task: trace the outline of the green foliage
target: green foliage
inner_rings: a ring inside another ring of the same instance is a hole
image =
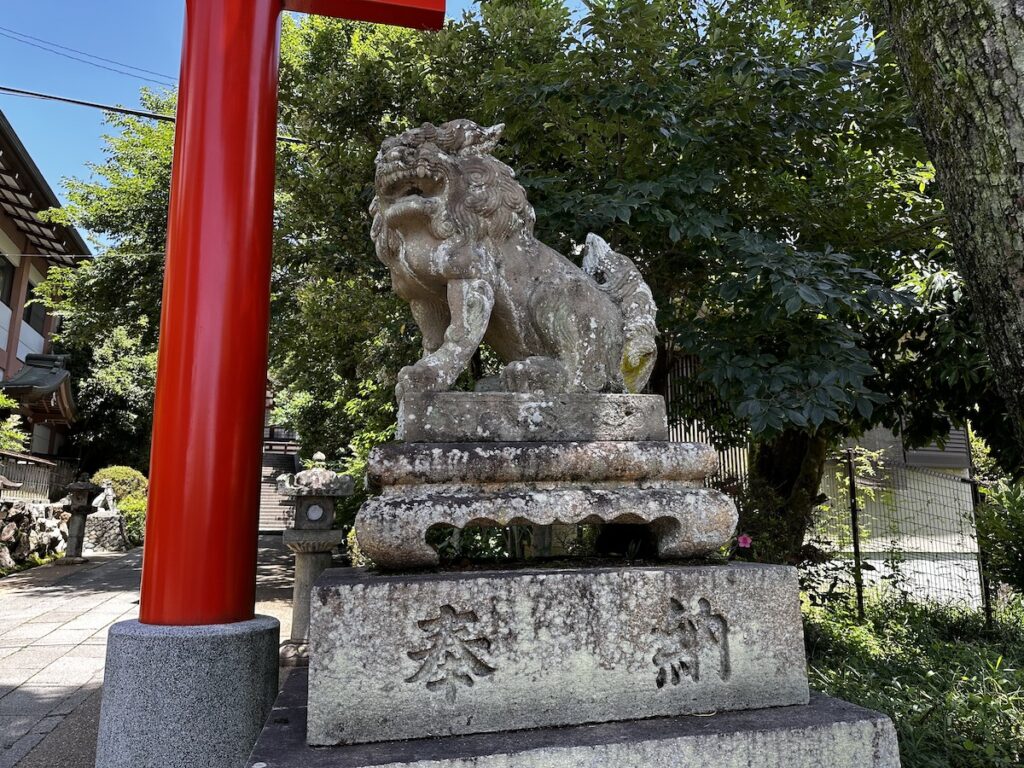
[[[118,507],[125,519],[125,531],[130,542],[134,545],[140,545],[144,542],[147,506],[148,482],[147,477],[134,468],[126,466],[110,466],[96,472],[91,478],[92,482],[100,485],[105,481],[110,481],[115,495]]]
[[[33,552],[22,562],[16,563],[14,567],[6,569],[0,567],[0,578],[32,568],[50,563],[64,557],[64,553],[59,553],[40,557],[37,553]]]
[[[952,426],[966,427],[969,420],[972,432],[992,446],[993,460],[1007,468],[1024,468],[1024,458],[1016,447],[1005,404],[997,389],[988,356],[984,348],[960,274],[946,264],[951,257],[944,242],[939,241],[934,252],[925,256],[909,254],[902,275],[895,276],[900,290],[914,297],[913,303],[897,307],[887,315],[886,323],[869,327],[865,340],[879,374],[879,386],[889,397],[878,418],[881,422],[898,428],[908,446],[920,446],[945,437]]]
[[[830,440],[877,422],[908,425],[922,439],[973,409],[991,374],[972,356],[970,373],[950,374],[959,359],[945,350],[974,350],[974,328],[959,311],[955,290],[925,290],[924,266],[942,268],[941,207],[930,195],[931,174],[892,59],[884,45],[875,46],[856,2],[792,3],[785,0],[741,0],[722,6],[684,0],[599,0],[572,14],[561,0],[491,0],[436,34],[310,17],[285,20],[282,40],[281,117],[285,130],[308,143],[279,147],[270,357],[281,422],[296,428],[309,452],[322,449],[335,465],[357,475],[371,446],[392,436],[394,376],[418,355],[418,335],[405,306],[395,299],[368,236],[374,157],[382,139],[414,124],[462,117],[507,125],[499,156],[516,169],[536,210],[538,237],[569,255],[591,230],[637,261],[656,292],[664,352],[698,355],[705,383],[724,405],[711,426],[727,438],[751,433],[766,445],[794,430]],[[84,269],[56,272],[44,290],[49,307],[64,317],[62,341],[82,362],[87,452],[144,467],[152,385],[150,364],[159,314],[161,256],[165,235],[171,130],[136,118],[113,117],[108,160],[96,169],[98,180],[71,182],[63,218],[101,234],[115,248]],[[917,349],[915,330],[942,331],[950,306],[958,311],[954,337]],[[146,106],[166,112],[174,98],[146,93]],[[789,504],[792,482],[774,484]]]
[[[92,178],[65,181],[66,206],[50,212],[51,219],[86,229],[98,238],[104,250],[100,256],[75,268],[52,268],[36,290],[51,312],[61,318],[61,328],[55,339],[60,351],[71,354],[73,378],[81,419],[74,429],[73,438],[82,450],[82,466],[95,469],[110,463],[127,463],[142,469],[147,467],[160,306],[174,125],[109,113],[106,120],[112,131],[106,138],[106,161],[90,165]],[[175,96],[142,91],[142,107],[156,112],[174,113]]]
[[[789,561],[791,553],[782,550],[780,543],[784,538],[782,530],[786,523],[776,513],[782,502],[775,491],[757,478],[753,478],[750,482],[726,489],[736,502],[739,515],[737,543],[730,553],[735,559],[771,563],[784,563]],[[740,540],[745,545],[750,538],[749,546],[742,546]]]
[[[362,551],[357,540],[355,528],[350,528],[346,536],[346,549],[351,566],[356,567],[372,567],[373,563]]]
[[[29,443],[29,433],[24,429],[21,417],[16,413],[12,413],[0,420],[0,450],[15,452],[23,452]],[[17,410],[20,405],[14,399],[5,394],[0,393],[0,412],[6,411]]]
[[[121,462],[143,469],[148,468],[149,452],[149,435],[152,423],[152,404],[157,358],[155,346],[147,343],[141,330],[134,332],[120,325],[109,329],[91,350],[91,362],[87,369],[82,368],[83,355],[73,356],[78,390],[76,399],[83,417],[74,427],[74,439],[83,452],[83,467],[92,468],[111,462]]]
[[[896,724],[903,768],[988,768],[1019,766],[1024,756],[1024,608],[1018,599],[998,612],[993,633],[986,632],[982,615],[954,609],[875,599],[868,602],[866,623],[859,623],[853,611],[836,602],[827,608],[805,607],[805,627],[812,687],[890,715]]]
[[[969,437],[972,468],[974,478],[984,487],[991,487],[1001,480],[1008,480],[1008,473],[995,456],[987,443],[976,431],[972,425],[968,433]]]
[[[1001,581],[1020,593],[1024,593],[1024,482],[1009,483],[999,480],[994,487],[983,489],[984,502],[976,509],[976,519],[980,546],[985,555],[985,565],[992,580]]]
[[[851,3],[809,13],[796,4],[763,0],[730,3],[727,12],[700,3],[624,0],[591,3],[574,19],[560,2],[505,2],[495,0],[436,36],[312,18],[285,28],[282,79],[283,121],[310,144],[284,149],[280,177],[277,294],[293,346],[273,359],[283,382],[296,382],[290,393],[290,418],[317,424],[337,439],[368,413],[370,432],[383,436],[394,371],[413,357],[409,318],[403,306],[375,316],[371,335],[360,331],[363,315],[349,312],[383,299],[387,281],[366,237],[373,157],[382,138],[417,122],[462,116],[507,126],[499,155],[517,169],[536,209],[539,237],[568,254],[592,230],[638,261],[657,293],[666,347],[695,353],[726,408],[717,427],[721,433],[771,436],[787,429],[849,431],[884,416],[895,424],[897,400],[878,381],[879,365],[864,344],[865,333],[911,305],[926,310],[902,284],[912,255],[936,246],[932,229],[942,209],[926,194],[931,175],[888,54],[871,55],[866,22]],[[369,293],[345,299],[340,312],[351,321],[329,323],[291,299],[316,283],[346,284],[359,275]],[[300,368],[327,366],[365,406],[320,390]]]
[[[118,502],[119,509],[124,517],[126,534],[131,544],[137,546],[143,544],[145,537],[145,527],[148,502],[145,496],[131,496]]]
[[[92,482],[98,485],[102,485],[104,481],[110,481],[116,498],[119,504],[123,500],[131,498],[145,498],[148,492],[148,480],[142,473],[130,467],[124,466],[110,466],[96,472],[91,478]]]

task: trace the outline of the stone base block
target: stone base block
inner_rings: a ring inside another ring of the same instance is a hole
[[[717,467],[717,453],[707,445],[647,441],[600,441],[582,442],[391,443],[373,450],[368,463],[368,482],[383,493],[364,502],[354,522],[361,550],[380,568],[392,570],[437,566],[438,553],[425,541],[432,526],[456,527],[601,523],[647,524],[656,536],[659,556],[665,560],[711,555],[731,540],[738,519],[734,502],[720,491],[703,487],[703,481]]]
[[[542,395],[506,393],[454,392],[425,392],[406,395],[399,408],[397,438],[404,442],[449,443],[507,441],[668,441],[665,399],[656,395],[608,394],[581,393]]]
[[[277,692],[279,624],[275,618],[261,617],[234,624],[180,627],[145,625],[135,621],[120,622],[109,630],[96,768],[141,768],[149,765],[164,768],[224,768],[243,764],[269,713]]]
[[[312,591],[309,743],[331,745],[556,726],[807,703],[808,693],[796,570],[785,566],[730,565],[509,570],[377,575],[358,569],[326,570]]]
[[[683,716],[596,725],[315,749],[306,745],[306,671],[292,673],[249,760],[246,768],[511,768],[721,768],[900,768],[895,729],[886,716],[816,694],[808,705],[720,714],[708,717]]]
[[[545,442],[387,443],[374,448],[367,464],[367,482],[373,490],[396,487],[550,484],[640,483],[655,481],[689,482],[698,487],[718,469],[718,454],[711,445],[661,441],[590,441],[586,442]]]

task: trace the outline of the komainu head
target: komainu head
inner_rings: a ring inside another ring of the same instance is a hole
[[[501,136],[504,125],[482,127],[470,120],[459,119],[436,126],[429,123],[385,140],[376,158],[375,195],[371,208],[374,219],[372,235],[378,248],[392,249],[397,247],[396,237],[406,229],[421,229],[425,223],[438,242],[456,237],[468,240],[490,239],[503,240],[518,234],[532,236],[534,213],[512,169],[491,155]]]

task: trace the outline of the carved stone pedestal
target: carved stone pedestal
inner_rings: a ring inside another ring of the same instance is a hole
[[[758,565],[504,570],[379,576],[358,569],[334,569],[323,574],[313,591],[308,741],[315,746],[581,724],[808,703],[808,690],[796,572],[793,568]]]
[[[723,493],[704,487],[704,481],[717,467],[717,455],[708,445],[669,443],[664,400],[657,396],[584,394],[549,396],[502,393],[445,393],[411,395],[403,405],[399,430],[410,442],[389,444],[374,451],[369,459],[368,482],[383,492],[365,503],[355,521],[360,547],[378,566],[388,569],[436,566],[438,554],[426,543],[426,534],[435,524],[460,527],[531,523],[539,525],[603,522],[649,524],[657,539],[659,556],[668,559],[709,555],[730,541],[737,519],[735,504]]]

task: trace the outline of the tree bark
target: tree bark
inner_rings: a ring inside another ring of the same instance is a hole
[[[755,444],[751,451],[750,469],[752,488],[767,487],[776,494],[780,505],[777,514],[779,522],[770,532],[774,539],[773,546],[780,555],[779,560],[796,563],[799,559],[807,530],[813,521],[816,508],[819,502],[819,489],[828,453],[829,439],[822,433],[811,434],[797,430],[787,430],[772,441]],[[745,522],[741,520],[741,530]]]
[[[878,5],[889,32],[915,107],[928,150],[936,167],[938,187],[948,212],[955,256],[977,316],[996,377],[1014,427],[1016,445],[1024,449],[1024,0],[879,0]]]

